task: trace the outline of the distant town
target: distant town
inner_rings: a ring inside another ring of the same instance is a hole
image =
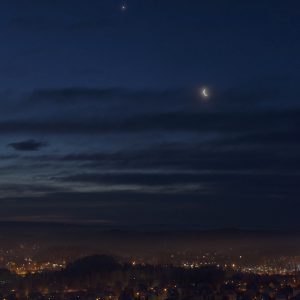
[[[110,240],[111,252],[105,255],[99,247],[92,248],[88,242],[86,248],[73,246],[55,245],[45,247],[44,242],[26,242],[7,247],[3,245],[0,249],[0,300],[12,299],[33,300],[73,300],[77,299],[98,300],[206,300],[296,300],[300,299],[300,255],[269,253],[262,249],[253,253],[253,249],[249,248],[242,251],[236,239],[230,242],[237,248],[217,246],[215,251],[210,251],[193,246],[187,240],[184,248],[178,242],[170,243],[164,235],[163,242],[159,243],[155,234],[151,237],[159,245],[171,245],[171,247],[153,247],[147,251],[147,243],[140,239],[135,240],[129,239],[128,233],[121,234],[130,241],[130,250],[125,251],[121,246],[114,246],[114,239]],[[108,245],[108,240],[102,235],[102,243]]]
[[[220,265],[208,260],[214,258],[208,254],[197,261],[187,262],[179,265],[175,262],[179,260],[171,255],[174,260],[174,264],[161,264],[153,265],[137,260],[125,262],[113,257],[104,255],[96,255],[80,258],[72,262],[60,261],[37,262],[30,258],[25,258],[23,262],[8,261],[5,265],[3,256],[2,262],[5,266],[0,271],[0,299],[4,300],[13,299],[44,300],[48,299],[67,300],[79,299],[96,300],[164,300],[168,299],[179,300],[189,299],[202,300],[293,300],[300,299],[300,276],[299,265],[293,265],[298,257],[281,258],[269,265],[245,266],[241,263],[235,263]],[[289,263],[283,268],[283,261]]]

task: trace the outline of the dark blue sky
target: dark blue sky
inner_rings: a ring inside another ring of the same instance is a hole
[[[126,1],[100,0],[79,1],[75,0],[2,0],[0,7],[1,56],[0,79],[1,110],[0,115],[0,177],[1,204],[0,221],[95,223],[121,228],[156,228],[161,225],[170,228],[205,228],[228,227],[261,228],[300,228],[298,213],[300,206],[300,104],[299,100],[300,42],[300,4],[296,1],[228,1],[130,0]],[[206,99],[202,98],[198,90],[207,86],[210,96]],[[126,11],[121,9],[123,2],[127,7]]]

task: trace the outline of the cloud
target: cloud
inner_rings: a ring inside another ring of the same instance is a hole
[[[214,194],[218,196],[224,191],[228,195],[240,194],[246,192],[253,195],[270,193],[279,194],[283,192],[292,194],[299,191],[297,176],[291,174],[263,171],[254,169],[250,171],[241,170],[235,171],[228,169],[219,172],[206,170],[197,172],[185,173],[187,172],[167,173],[158,172],[147,173],[139,171],[129,173],[127,172],[101,173],[89,173],[73,174],[69,176],[59,177],[53,179],[64,182],[93,184],[97,185],[110,186],[114,189],[113,186],[123,185],[126,186],[134,185],[143,187],[145,192],[152,190],[145,187],[176,187],[178,192],[185,192],[187,187],[194,185],[194,191],[198,191],[200,196],[207,193]]]
[[[291,128],[290,130],[286,130],[272,131],[264,132],[248,133],[229,138],[222,140],[218,142],[225,145],[240,146],[263,146],[267,147],[268,146],[275,146],[279,147],[286,146],[295,146],[300,145],[300,131],[295,128]]]
[[[107,225],[113,223],[108,220],[98,219],[94,219],[82,218],[60,214],[61,215],[52,214],[50,215],[45,213],[41,213],[38,215],[30,215],[22,214],[24,215],[2,216],[0,214],[0,222],[4,222],[25,223],[48,223],[53,225],[54,224],[74,224],[81,225],[92,224]]]
[[[81,133],[115,133],[157,131],[208,132],[235,133],[248,132],[265,132],[279,130],[295,130],[299,127],[300,114],[300,110],[295,110],[250,112],[188,112],[176,112],[152,114],[141,114],[136,116],[111,119],[105,118],[100,119],[93,118],[86,119],[82,118],[80,122],[75,120],[41,121],[33,121],[29,120],[19,121],[9,121],[0,123],[0,132],[5,133],[27,132],[64,134]]]
[[[198,106],[205,107],[203,103],[200,106],[198,92],[199,86],[171,89],[131,89],[119,87],[98,88],[98,87],[79,87],[54,88],[33,90],[26,98],[28,103],[34,103],[49,102],[65,104],[67,103],[72,104],[80,102],[93,101],[104,101],[119,100],[120,105],[124,102],[132,103],[136,102],[142,105],[147,101],[151,100],[152,104],[161,108],[167,105],[171,109],[173,105],[177,106],[180,101],[184,107],[186,103],[198,101]],[[286,93],[287,88],[284,80],[280,81],[282,87],[278,87],[279,82],[275,79],[267,81],[264,77],[263,82],[259,81],[249,82],[246,84],[227,88],[222,90],[212,87],[212,99],[213,105],[208,105],[206,108],[214,109],[231,110],[247,111],[263,107],[266,103],[272,107],[272,103],[276,107],[278,103],[285,104],[289,103],[291,95]]]
[[[293,225],[300,225],[297,216],[299,209],[299,201],[288,194],[281,197],[272,197],[266,193],[254,195],[255,187],[252,194],[244,193],[240,194],[236,193],[228,194],[224,199],[224,195],[199,195],[199,193],[177,194],[152,194],[140,192],[131,192],[81,193],[55,193],[37,198],[29,197],[1,200],[1,211],[0,218],[28,216],[41,216],[40,221],[49,216],[62,216],[58,219],[63,220],[63,215],[68,222],[78,221],[89,223],[95,220],[106,220],[110,223],[122,225],[142,226],[148,224],[154,225],[163,224],[169,224],[184,225],[184,228],[218,227],[222,226],[229,227],[249,227],[249,222],[255,228],[265,227],[270,229],[270,224],[278,225],[273,222],[275,218],[287,227]],[[50,222],[57,221],[51,218]],[[290,210],[291,206],[295,209]]]
[[[11,147],[15,150],[20,151],[35,151],[39,150],[43,147],[47,145],[46,143],[38,141],[31,139],[29,140],[27,140],[19,142],[11,143],[7,145],[10,147]]]
[[[2,182],[0,188],[0,199],[4,199],[14,197],[12,198],[16,198],[29,197],[38,198],[45,195],[49,195],[52,193],[65,192],[70,191],[70,189],[66,187],[60,187],[47,184],[43,183],[28,184],[17,182],[19,183],[8,183]]]
[[[106,88],[70,87],[72,88],[48,89],[41,89],[35,90],[25,97],[26,105],[31,104],[49,104],[72,105],[76,104],[81,105],[89,104],[91,102],[95,102],[99,104],[107,103],[107,104],[123,106],[123,104],[138,104],[142,107],[150,101],[152,106],[162,108],[164,104],[169,106],[169,101],[173,101],[173,105],[181,99],[190,95],[190,91],[186,89],[153,90],[149,89],[141,90],[127,89],[118,87]]]
[[[82,101],[99,101],[105,99],[109,99],[122,96],[126,91],[118,88],[112,89],[109,88],[105,89],[87,88],[83,88],[78,87],[78,88],[51,89],[42,89],[33,91],[27,98],[27,102],[38,103],[44,102],[61,103],[69,103],[71,104],[75,102]]]
[[[65,182],[79,182],[83,183],[108,184],[124,185],[136,184],[149,186],[160,185],[174,185],[181,184],[200,183],[201,176],[194,174],[163,174],[159,173],[147,174],[141,172],[133,173],[121,172],[123,173],[90,173],[76,174],[65,177],[57,177],[53,179]]]
[[[224,134],[210,141],[193,140],[189,143],[173,143],[155,144],[137,149],[135,148],[112,151],[86,152],[77,152],[57,155],[51,154],[29,157],[26,158],[45,163],[73,164],[91,170],[99,169],[106,170],[139,170],[186,170],[201,171],[205,170],[214,171],[261,170],[277,171],[275,170],[295,172],[300,165],[300,161],[297,154],[299,142],[297,138],[300,134],[294,131],[289,134],[271,132],[269,137],[267,133],[253,135],[247,136],[243,132],[236,135]]]

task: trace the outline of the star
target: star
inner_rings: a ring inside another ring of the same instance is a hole
[[[128,10],[127,9],[127,6],[124,2],[121,6],[121,10],[124,11]]]

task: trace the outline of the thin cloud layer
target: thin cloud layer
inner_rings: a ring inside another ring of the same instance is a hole
[[[31,140],[27,140],[19,142],[11,143],[7,145],[15,150],[20,151],[36,151],[47,145],[45,142],[42,142],[30,139]]]

